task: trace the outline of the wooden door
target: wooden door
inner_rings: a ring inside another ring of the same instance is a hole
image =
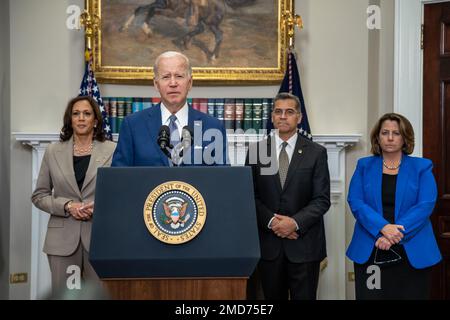
[[[438,186],[438,198],[432,218],[435,234],[444,259],[433,271],[433,282],[432,299],[450,299],[450,2],[425,5],[424,24],[424,69],[423,102],[423,155],[434,162],[434,172]]]

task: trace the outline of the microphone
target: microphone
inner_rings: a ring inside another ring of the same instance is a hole
[[[162,125],[159,130],[159,132],[157,142],[160,148],[163,152],[168,158],[172,158],[167,148],[173,148],[173,147],[170,143],[170,128],[166,125]]]

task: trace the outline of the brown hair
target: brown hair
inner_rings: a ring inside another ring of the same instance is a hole
[[[63,126],[60,133],[60,140],[61,142],[69,140],[73,136],[72,117],[72,111],[74,104],[80,101],[87,101],[91,106],[94,113],[95,119],[97,122],[96,128],[95,126],[94,131],[93,139],[101,142],[105,141],[105,133],[103,129],[103,121],[100,109],[97,103],[92,97],[88,96],[79,96],[74,98],[69,101],[64,114],[63,121]]]
[[[408,155],[412,153],[414,149],[415,144],[414,137],[414,130],[409,120],[405,117],[399,114],[395,113],[387,113],[382,116],[377,122],[373,128],[370,135],[371,145],[371,153],[375,155],[381,155],[382,151],[379,142],[378,138],[383,124],[386,120],[395,121],[399,124],[399,130],[404,142],[402,149],[403,152]]]

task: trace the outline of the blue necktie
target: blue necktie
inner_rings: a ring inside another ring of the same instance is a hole
[[[170,122],[169,124],[170,134],[170,142],[173,146],[175,149],[175,147],[180,141],[180,136],[176,122],[177,118],[175,115],[171,115],[169,118]]]

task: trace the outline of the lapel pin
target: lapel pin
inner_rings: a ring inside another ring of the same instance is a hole
[[[303,152],[302,148],[301,150],[300,148],[298,151],[299,154],[302,154]]]

